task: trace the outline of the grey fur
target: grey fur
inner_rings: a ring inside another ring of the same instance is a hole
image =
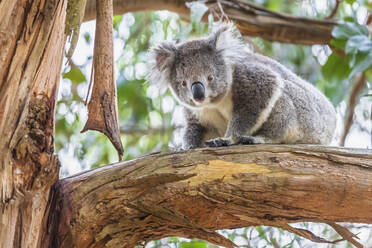
[[[242,42],[236,37],[232,24],[223,25],[214,33],[207,37],[189,41],[180,44],[164,43],[149,51],[149,71],[148,79],[163,89],[169,88],[174,96],[184,107],[186,122],[182,147],[188,149],[202,146],[204,142],[208,146],[222,146],[236,144],[274,143],[296,143],[327,144],[331,142],[336,125],[336,114],[332,105],[324,95],[316,88],[299,77],[277,62],[267,57],[248,51]],[[191,88],[192,82],[202,82],[205,88],[205,100],[201,103],[193,99]]]

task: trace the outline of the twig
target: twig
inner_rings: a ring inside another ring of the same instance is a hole
[[[359,239],[359,237],[353,233],[351,232],[346,228],[340,225],[333,222],[328,222],[327,224],[331,226],[344,240],[346,240],[358,248],[363,248],[363,245],[361,244],[357,241],[354,239]]]
[[[306,17],[295,16],[288,14],[278,12],[269,10],[265,8],[248,2],[244,2],[240,0],[227,1],[225,0],[210,0],[205,3],[208,4],[212,4],[218,2],[222,5],[238,10],[242,10],[248,14],[260,15],[265,16],[274,17],[285,20],[299,21],[303,21],[307,22],[311,20],[316,23],[323,23],[326,21],[331,23],[338,24],[332,20],[310,19]]]
[[[325,19],[327,20],[332,19],[336,16],[341,0],[336,0],[335,5],[332,11]]]
[[[221,14],[220,20],[223,21],[230,21],[229,17],[227,16],[223,9],[221,4],[219,0],[217,0],[217,4],[220,10]]]
[[[353,118],[356,105],[357,105],[358,99],[357,99],[361,91],[362,91],[366,84],[366,78],[364,73],[362,73],[357,80],[354,85],[351,92],[349,100],[349,104],[346,115],[344,128],[339,145],[344,146],[345,145],[345,141],[348,134],[353,123]]]

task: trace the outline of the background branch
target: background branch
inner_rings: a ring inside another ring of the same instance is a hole
[[[355,108],[358,102],[358,98],[361,92],[364,88],[366,84],[366,78],[364,73],[362,73],[357,79],[357,80],[354,84],[350,94],[349,103],[347,110],[347,112],[345,118],[344,128],[342,133],[340,142],[340,146],[344,146],[345,145],[345,141],[348,134],[353,123],[353,119],[355,110]]]
[[[333,9],[332,8],[332,12],[324,19],[332,19],[336,16],[341,0],[335,0],[335,5]]]
[[[331,38],[331,31],[337,22],[330,20],[323,20],[311,19],[284,14],[268,10],[264,8],[245,2],[237,0],[233,1],[214,0],[206,2],[212,13],[220,13],[220,9],[218,6],[218,2],[222,5],[224,12],[230,20],[234,21],[242,34],[250,36],[257,36],[270,41],[307,45],[318,44],[328,44]],[[172,11],[178,13],[183,19],[188,20],[190,11],[186,6],[186,0],[161,0],[157,1],[147,0],[114,0],[114,14],[117,15],[129,12],[141,11],[166,10]],[[95,0],[88,0],[86,6],[84,21],[95,19]]]

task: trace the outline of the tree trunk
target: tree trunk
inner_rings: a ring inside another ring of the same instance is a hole
[[[49,195],[50,186],[58,180],[59,168],[58,159],[53,155],[54,151],[53,145],[55,105],[65,42],[64,27],[67,0],[0,0],[0,122],[0,243],[0,247],[39,247],[40,238],[42,231],[41,225]]]
[[[45,247],[87,247],[133,247],[143,242],[173,235],[191,238],[197,237],[227,247],[234,245],[213,231],[220,229],[235,228],[256,225],[276,226],[303,235],[301,229],[295,230],[286,223],[307,221],[314,222],[345,222],[372,223],[372,153],[367,150],[342,149],[312,146],[254,145],[229,147],[220,149],[201,149],[176,153],[158,153],[130,161],[107,166],[86,172],[61,180],[53,189],[51,205],[51,211],[54,215],[48,220],[49,236],[44,239]]]

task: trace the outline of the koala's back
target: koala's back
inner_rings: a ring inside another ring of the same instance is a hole
[[[329,144],[333,137],[334,131],[336,127],[336,114],[332,105],[329,101],[319,90],[309,83],[299,77],[279,63],[267,57],[252,53],[247,53],[246,57],[246,61],[254,61],[258,66],[262,66],[270,69],[279,75],[283,82],[282,91],[280,96],[271,110],[270,114],[266,120],[254,135],[267,138],[274,143],[301,143],[324,144]]]

